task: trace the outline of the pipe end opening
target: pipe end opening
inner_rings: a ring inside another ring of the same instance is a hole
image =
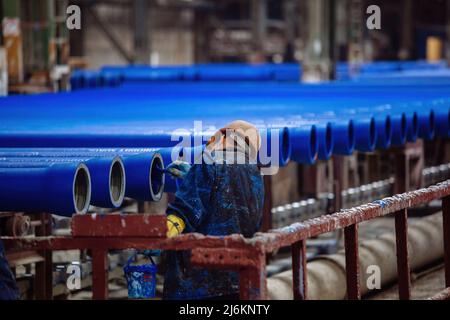
[[[435,114],[433,110],[430,111],[429,123],[430,133],[430,137],[433,136],[434,136],[435,128]]]
[[[404,141],[406,137],[407,133],[407,119],[405,114],[403,112],[401,119],[401,129],[402,141]]]
[[[284,128],[282,131],[282,155],[281,153],[282,159],[281,163],[286,163],[289,161],[291,154],[291,148],[290,143],[289,132],[288,128]]]
[[[318,146],[317,134],[317,130],[315,126],[312,126],[311,129],[310,139],[311,157],[314,158],[316,157],[318,150],[317,146]]]
[[[413,132],[413,136],[416,137],[417,137],[418,131],[418,115],[415,111],[413,115],[413,122],[412,120],[413,129],[412,127]]]
[[[376,124],[374,119],[371,119],[370,123],[369,134],[370,135],[369,137],[370,149],[372,149],[375,147],[376,141],[376,135],[377,137],[376,130]]]
[[[352,153],[355,147],[356,142],[355,140],[354,129],[354,125],[353,121],[350,121],[348,127],[348,136],[349,142],[348,140],[348,145],[350,152],[351,153]]]
[[[75,174],[74,185],[74,201],[76,212],[83,214],[87,212],[90,204],[91,192],[91,188],[90,175],[88,169],[85,165],[80,165],[77,170]]]
[[[392,125],[390,116],[387,116],[386,119],[385,132],[386,140],[386,144],[389,145],[390,145],[392,136]]]
[[[153,157],[150,169],[149,178],[150,189],[151,197],[153,201],[157,201],[161,200],[163,194],[164,188],[164,183],[165,175],[163,171],[164,167],[163,159],[160,154],[155,154]]]
[[[120,207],[124,199],[125,193],[125,185],[126,181],[125,174],[125,169],[122,161],[119,157],[113,160],[110,172],[110,193],[112,202],[115,207]]]

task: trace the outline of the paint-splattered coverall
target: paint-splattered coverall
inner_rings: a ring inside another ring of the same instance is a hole
[[[186,227],[183,233],[194,232],[206,235],[221,236],[233,234],[242,234],[246,237],[252,237],[259,229],[261,224],[264,193],[263,181],[257,166],[252,164],[219,164],[195,164],[190,170],[176,194],[176,200],[168,207],[167,214],[176,214],[185,221]],[[190,266],[189,251],[168,251],[166,255],[167,267],[164,286],[164,299],[198,299],[219,298],[225,296],[234,296],[238,294],[238,276],[236,272],[212,269],[206,269]]]
[[[0,300],[14,300],[19,298],[19,291],[13,275],[10,269],[7,261],[5,257],[4,247],[2,242],[0,240]]]

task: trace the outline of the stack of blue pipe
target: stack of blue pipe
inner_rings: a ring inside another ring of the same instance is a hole
[[[268,81],[291,82],[299,82],[301,78],[301,74],[302,70],[300,65],[295,63],[250,65],[241,63],[235,63],[233,64],[202,64],[191,66],[171,66],[153,67],[142,65],[124,66],[105,66],[100,71],[82,70],[77,70],[72,73],[71,80],[71,84],[72,90],[76,90],[89,88],[110,87],[115,87],[123,83],[161,82],[178,81],[184,81],[188,82],[195,81]]]
[[[208,81],[213,82],[242,81],[255,82],[299,82],[302,75],[302,66],[296,63],[264,64],[251,65],[240,63],[226,64],[202,64],[190,66],[170,66],[152,67],[144,65],[122,66],[106,66],[97,71],[87,70],[77,70],[72,73],[71,80],[72,90],[106,87],[116,87],[124,83],[161,82],[177,81],[190,82]],[[388,72],[417,71],[430,71],[446,69],[446,64],[442,61],[431,63],[424,61],[405,61],[399,62],[383,61],[379,62],[364,63],[356,66],[352,66],[344,62],[338,63],[336,67],[337,80],[347,80],[360,75],[382,75]]]
[[[138,73],[148,71],[148,67],[132,67],[136,81],[126,81],[117,87],[75,91],[71,93],[45,94],[30,96],[11,96],[0,101],[0,210],[30,210],[25,206],[13,208],[18,199],[17,194],[36,191],[26,188],[26,172],[55,170],[65,165],[72,170],[82,165],[89,169],[91,178],[92,199],[96,198],[102,187],[94,186],[95,162],[120,158],[126,174],[126,196],[140,200],[156,200],[152,190],[160,190],[164,178],[167,192],[176,191],[177,182],[163,176],[163,162],[167,165],[175,159],[182,158],[192,162],[214,132],[232,120],[241,119],[254,123],[261,131],[263,146],[259,159],[260,166],[284,166],[291,160],[304,164],[313,164],[317,159],[326,160],[333,155],[351,155],[355,150],[366,152],[398,146],[421,139],[447,138],[450,133],[450,74],[446,71],[415,70],[413,75],[378,74],[367,78],[363,76],[346,81],[310,85],[282,82],[256,82],[259,76],[263,77],[269,68],[260,68],[258,77],[247,68],[216,66],[202,66],[204,81],[185,81],[174,75],[176,70],[167,68],[163,82]],[[153,171],[148,157],[160,153],[164,160]],[[64,210],[55,207],[54,213],[67,214],[73,209]],[[21,186],[12,190],[14,197],[8,190],[10,184]],[[105,73],[114,74],[114,68],[104,68]],[[220,74],[221,81],[212,80],[213,74]],[[9,180],[3,178],[8,170],[12,171]],[[95,201],[99,206],[109,206],[106,202]],[[280,149],[273,149],[272,138]],[[71,185],[68,177],[63,184]],[[46,175],[34,175],[42,180]],[[186,78],[194,74],[184,73]]]
[[[429,71],[442,70],[447,68],[447,65],[445,61],[428,62],[426,61],[378,61],[376,62],[369,62],[358,64],[350,64],[346,62],[339,62],[336,66],[336,78],[339,80],[347,80],[356,76],[375,75],[383,76],[387,73],[397,73],[407,71]]]

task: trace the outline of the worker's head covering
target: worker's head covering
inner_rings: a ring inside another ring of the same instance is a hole
[[[207,144],[208,151],[221,150],[233,150],[237,149],[245,151],[251,161],[255,161],[259,150],[261,146],[261,139],[259,131],[254,125],[248,122],[240,120],[238,120],[228,124],[216,132],[211,138]]]

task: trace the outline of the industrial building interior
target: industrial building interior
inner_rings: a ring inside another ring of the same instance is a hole
[[[167,299],[316,300],[450,300],[450,31],[450,0],[210,0],[1,0],[0,76],[0,264],[0,300],[158,300]],[[234,151],[244,149],[246,163],[207,164],[204,158],[225,150],[231,138]],[[224,149],[211,149],[220,140]],[[257,136],[247,136],[255,128]]]

